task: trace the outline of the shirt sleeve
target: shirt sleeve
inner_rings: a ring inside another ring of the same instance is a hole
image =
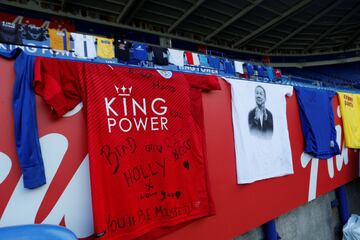
[[[18,159],[23,175],[23,179],[24,187],[30,189],[40,187],[46,183],[46,179],[38,132],[35,95],[32,87],[32,83],[34,75],[34,67],[35,57],[28,55],[23,52],[16,59],[14,66],[16,76],[13,88],[12,108],[13,110],[15,132],[15,137]]]
[[[225,77],[223,77],[221,78],[229,84],[229,85],[233,85],[234,83],[240,81],[238,80],[237,80]]]
[[[81,100],[81,94],[79,84],[79,72],[83,63],[56,59],[37,57],[35,63],[35,69],[33,84],[35,93],[43,98],[46,103],[51,107],[55,116],[60,117],[64,115],[67,112],[73,109]]]
[[[218,77],[214,75],[209,75],[191,74],[184,74],[186,79],[189,81],[191,87],[196,88],[198,88],[204,90],[221,90],[221,88],[219,82],[219,77]]]

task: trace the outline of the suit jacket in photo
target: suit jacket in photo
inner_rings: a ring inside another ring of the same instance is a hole
[[[272,134],[273,130],[273,119],[272,114],[267,108],[266,110],[265,108],[267,117],[265,120],[265,115],[263,115],[263,118],[262,125],[260,119],[255,119],[255,115],[256,109],[255,107],[254,109],[250,111],[248,116],[248,120],[250,131],[251,132],[269,133]]]

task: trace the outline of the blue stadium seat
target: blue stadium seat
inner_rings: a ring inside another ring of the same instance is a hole
[[[282,71],[286,74],[305,78],[322,82],[324,85],[339,86],[346,86],[351,87],[360,88],[360,62],[352,62],[354,63],[334,64],[336,65],[319,66],[299,68],[282,68]]]
[[[73,232],[66,228],[61,226],[44,224],[33,224],[29,225],[24,225],[5,227],[0,227],[0,240],[57,240],[77,240],[76,236]]]

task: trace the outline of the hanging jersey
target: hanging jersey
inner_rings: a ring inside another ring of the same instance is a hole
[[[197,53],[192,53],[193,65],[198,66],[200,65],[199,57]]]
[[[155,46],[151,48],[153,52],[153,58],[154,64],[162,66],[165,66],[169,64],[168,57],[168,50],[167,48],[157,47]]]
[[[302,130],[305,142],[305,152],[308,153],[317,158],[323,159],[327,159],[341,153],[337,142],[336,141],[336,134],[332,104],[332,98],[337,94],[333,91],[324,90],[301,87],[295,87],[299,110],[301,122]]]
[[[163,66],[169,65],[169,60],[168,62],[169,57],[169,53],[167,48],[162,48],[162,55],[163,57],[161,61],[160,60],[160,64],[158,62],[158,65],[162,65]],[[156,60],[156,57],[155,58]]]
[[[0,41],[1,43],[20,44],[20,45],[23,44],[22,39],[22,29],[21,25],[13,23],[2,21],[0,24]]]
[[[209,67],[209,65],[208,61],[207,56],[203,54],[199,54],[198,56],[199,56],[200,65],[205,67]]]
[[[185,51],[187,52],[185,52],[185,56],[186,58],[187,64],[191,65],[195,64],[194,63],[192,52]]]
[[[74,42],[74,49],[76,57],[83,58],[92,59],[96,57],[95,41],[95,37],[93,36],[75,33],[71,33],[71,36]]]
[[[242,74],[244,74],[243,65],[244,63],[239,61],[235,61],[234,64],[235,72]]]
[[[70,35],[68,32],[64,31],[59,31],[55,29],[48,29],[48,31],[50,39],[50,48],[60,51],[69,51],[70,49]]]
[[[234,61],[227,59],[225,59],[224,62],[224,72],[227,74],[235,75],[235,72]]]
[[[204,150],[202,105],[200,91],[204,89],[219,89],[217,78],[213,76],[188,75],[174,72],[112,66],[102,64],[84,63],[38,58],[36,64],[35,90],[53,108],[55,113],[60,116],[76,105],[82,98],[87,114],[88,140],[90,163],[90,170],[95,231],[103,239],[132,239],[140,237],[155,239],[168,232],[179,227],[179,224],[213,214],[212,203],[208,191]]]
[[[97,41],[97,56],[102,58],[109,59],[114,58],[114,49],[113,45],[114,39],[110,38],[98,37],[96,37]]]
[[[216,69],[220,69],[220,59],[218,57],[214,56],[208,56],[209,66]]]
[[[291,95],[293,90],[291,86],[276,85],[224,78],[231,84],[232,104],[232,113],[234,133],[236,160],[237,180],[238,184],[250,183],[258,180],[281,176],[293,173],[293,168],[286,113],[286,100],[285,95]]]
[[[119,38],[116,42],[115,47],[115,56],[118,60],[118,62],[125,63],[129,61],[130,54],[130,50],[132,46],[132,43],[127,41],[123,41],[120,39]]]
[[[47,40],[46,33],[47,35],[47,29],[33,25],[23,25],[23,35],[24,39],[32,41],[43,41]]]
[[[249,63],[245,63],[244,66],[248,75],[250,76],[255,74],[254,69],[254,65]]]
[[[134,43],[132,44],[133,52],[133,58],[139,61],[146,61],[148,57],[147,56],[147,50],[148,46],[144,44]]]
[[[180,50],[172,49],[168,49],[169,53],[169,63],[173,64],[177,66],[184,66],[184,51]]]
[[[351,148],[360,148],[360,94],[355,94],[340,92],[338,92],[339,102],[340,102],[341,114],[343,123],[345,142],[346,147]]]

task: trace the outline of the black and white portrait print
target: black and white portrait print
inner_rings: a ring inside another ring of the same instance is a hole
[[[256,107],[249,112],[248,117],[248,122],[251,135],[252,134],[256,135],[260,137],[264,137],[271,138],[273,131],[273,117],[271,112],[267,109],[265,105],[266,101],[266,92],[264,88],[259,85],[255,87],[255,93],[254,91],[255,97]]]

